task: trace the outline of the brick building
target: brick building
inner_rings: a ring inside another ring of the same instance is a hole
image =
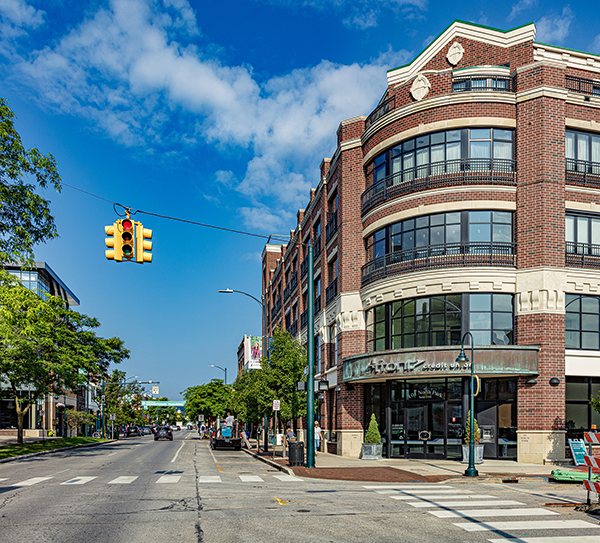
[[[468,411],[470,365],[455,363],[466,332],[473,335],[475,370],[483,382],[475,407],[485,444],[485,456],[540,463],[565,458],[565,440],[595,426],[600,418],[589,406],[589,396],[600,391],[600,108],[600,56],[535,42],[535,24],[504,31],[456,20],[409,64],[387,72],[388,86],[373,113],[340,122],[335,155],[322,161],[319,181],[305,210],[298,210],[296,226],[287,245],[268,244],[263,251],[263,292],[267,307],[267,336],[278,325],[306,343],[307,243],[314,245],[316,378],[328,381],[329,390],[321,395],[319,415],[329,451],[346,456],[358,456],[369,417],[375,412],[384,441],[384,454],[391,457],[455,458],[461,455],[461,442]]]

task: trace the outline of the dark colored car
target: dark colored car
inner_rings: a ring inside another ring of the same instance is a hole
[[[154,436],[154,440],[164,439],[173,440],[173,436],[171,428],[167,426],[160,426],[162,427],[157,427]]]
[[[130,426],[126,428],[126,437],[139,436],[143,435],[142,434],[139,428],[135,426]]]

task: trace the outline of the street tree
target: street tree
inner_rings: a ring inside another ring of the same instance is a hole
[[[234,390],[232,407],[234,411],[240,419],[251,423],[260,424],[262,418],[267,412],[270,414],[272,405],[273,393],[268,387],[262,371],[259,369],[246,372],[239,376],[235,381],[233,386]]]
[[[233,410],[233,392],[231,387],[226,385],[222,379],[213,379],[208,383],[186,388],[182,393],[185,400],[185,410],[190,420],[194,421],[198,420],[198,415],[204,415],[205,420],[224,417],[227,410]]]
[[[156,421],[158,425],[163,421],[168,421],[168,424],[175,424],[177,420],[180,420],[181,415],[177,412],[177,408],[170,406],[164,407],[152,406],[151,404],[146,408],[145,413],[149,416],[151,420]],[[154,400],[148,400],[149,402],[156,401],[169,401],[169,397],[160,397]]]
[[[37,194],[36,188],[50,188],[60,191],[61,181],[55,158],[50,154],[44,155],[36,148],[26,149],[14,125],[15,115],[4,98],[0,98],[0,264],[16,262],[33,263],[33,246],[58,236],[53,217],[50,212],[50,201]]]
[[[128,381],[125,371],[114,369],[111,375],[104,376],[102,386],[96,389],[96,403],[103,404],[104,414],[104,426],[108,425],[107,419],[109,415],[114,415],[114,422],[116,426],[131,425],[142,425],[144,421],[140,405],[142,391],[142,387],[135,381]],[[102,402],[102,395],[104,395],[104,402]]]
[[[23,425],[25,415],[38,399],[48,394],[63,394],[65,390],[75,390],[86,383],[89,375],[105,375],[111,363],[118,363],[127,358],[129,353],[121,339],[115,337],[106,339],[97,336],[95,331],[100,325],[97,319],[70,310],[62,299],[57,297],[38,294],[24,287],[7,272],[0,269],[0,378],[8,383],[15,403],[18,425],[18,442],[23,443]],[[30,390],[27,396],[19,394],[24,387]]]

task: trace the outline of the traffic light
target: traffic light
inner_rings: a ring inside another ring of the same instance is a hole
[[[120,224],[120,220],[111,225],[105,226],[105,232],[107,236],[114,236],[105,238],[105,244],[109,249],[105,250],[105,255],[107,259],[116,261],[121,262],[123,259],[121,247],[120,238],[118,235]]]
[[[148,263],[152,262],[152,254],[148,252],[152,250],[152,241],[149,240],[152,238],[152,230],[143,228],[142,222],[136,222],[136,248],[135,250],[136,262],[141,263],[147,262]]]
[[[119,220],[116,224],[120,226],[118,229],[120,233],[122,258],[126,260],[130,261],[135,259],[134,224],[132,220],[129,217],[124,219]]]

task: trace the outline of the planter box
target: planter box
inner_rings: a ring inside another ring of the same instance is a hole
[[[482,464],[483,460],[484,444],[479,444],[474,446],[474,464]],[[469,445],[462,444],[463,457],[462,462],[463,463],[469,464]]]
[[[370,460],[380,460],[382,456],[382,444],[362,443],[362,450],[361,459]]]

